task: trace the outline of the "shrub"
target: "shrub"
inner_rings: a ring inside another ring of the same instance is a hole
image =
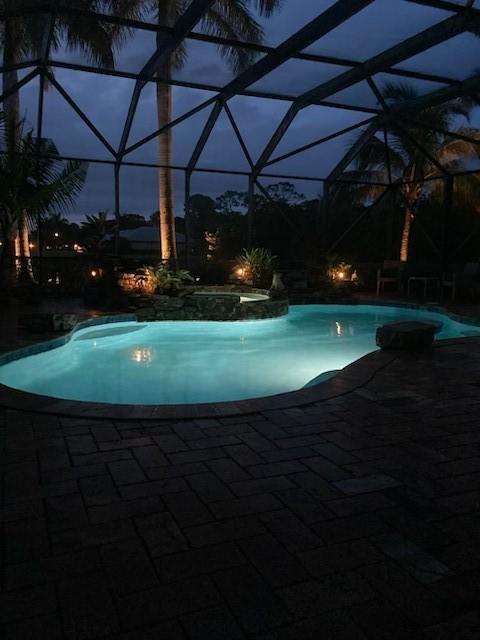
[[[137,286],[145,293],[162,293],[170,295],[175,295],[183,287],[185,283],[193,281],[193,278],[187,270],[171,270],[165,265],[161,263],[154,267],[146,265],[137,270],[135,278]]]
[[[242,279],[251,281],[253,286],[260,284],[268,286],[275,266],[276,259],[267,248],[254,248],[250,250],[245,249],[242,255],[237,258],[236,263],[236,271],[242,270]]]

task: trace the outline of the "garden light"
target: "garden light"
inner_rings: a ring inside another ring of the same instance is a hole
[[[344,262],[341,262],[336,265],[332,265],[327,272],[330,279],[335,282],[335,281],[346,282],[354,280],[352,269],[352,265],[348,264]]]

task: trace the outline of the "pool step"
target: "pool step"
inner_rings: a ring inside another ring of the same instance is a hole
[[[311,387],[326,381],[336,375],[340,370],[333,370],[325,372],[320,374],[312,379],[302,387],[303,389]]]
[[[126,327],[116,327],[101,329],[94,330],[84,334],[79,335],[74,337],[74,341],[83,341],[124,335],[132,333],[140,330],[147,326],[146,324],[142,324],[142,325]]]

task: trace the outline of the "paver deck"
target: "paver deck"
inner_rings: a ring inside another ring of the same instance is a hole
[[[429,351],[399,355],[356,390],[336,398],[304,406],[214,419],[173,421],[118,421],[72,418],[0,409],[2,480],[2,552],[0,600],[0,636],[6,639],[131,640],[259,639],[385,640],[466,640],[480,637],[480,340],[471,339],[440,345]]]

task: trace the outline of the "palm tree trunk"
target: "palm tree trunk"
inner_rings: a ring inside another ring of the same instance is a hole
[[[33,279],[33,272],[31,260],[30,241],[27,223],[26,222],[26,216],[25,213],[19,218],[18,225],[18,230],[16,240],[16,245],[17,249],[16,253],[19,263],[19,267],[17,271],[19,281],[23,284],[30,284]]]
[[[411,232],[411,228],[413,217],[413,212],[410,207],[406,207],[403,227],[401,240],[400,257],[400,262],[407,262],[408,260],[410,239]]]
[[[16,243],[15,234],[10,235],[4,232],[4,235],[2,249],[0,253],[0,287],[4,289],[9,290],[14,287],[17,281],[16,262],[15,254],[16,256]]]
[[[171,169],[164,167],[159,168],[159,218],[161,253],[162,261],[168,263],[171,268],[177,268],[177,254],[174,209],[173,177]],[[171,85],[161,82],[157,82],[157,111],[158,127],[161,128],[172,120],[172,94]],[[159,155],[159,165],[172,165],[172,131],[168,129],[158,137]],[[158,0],[157,15],[159,24],[170,26],[174,26],[175,20],[175,3]],[[167,60],[159,70],[159,76],[166,79],[170,79],[171,67],[171,61]],[[162,45],[162,35],[159,31],[157,35],[157,47]]]
[[[164,166],[159,168],[159,214],[161,254],[162,260],[166,262],[173,268],[177,268],[177,253],[175,227],[173,180],[172,170]],[[158,126],[162,127],[172,119],[172,97],[171,86],[163,83],[157,83],[157,104]],[[159,150],[159,165],[172,165],[172,134],[170,129],[160,135],[158,140]],[[169,73],[169,69],[164,69],[164,73]]]
[[[3,285],[8,289],[15,287],[17,280],[17,273],[15,252],[16,244],[16,240],[14,236],[13,238],[7,238],[4,248],[4,253],[2,269],[3,279]]]
[[[10,285],[14,284],[14,278],[17,273],[24,282],[31,282],[31,266],[28,230],[23,213],[18,221],[16,238],[10,242],[6,239],[6,245],[10,246],[7,251],[6,262],[3,266],[7,269],[6,280]],[[7,71],[3,72],[2,77],[3,92],[9,91],[18,81],[18,75],[17,70],[7,70],[18,62],[17,55],[18,42],[15,34],[14,21],[9,21],[5,26],[3,64]],[[15,92],[4,101],[4,108],[7,115],[7,129],[8,143],[14,148],[16,144],[16,138],[20,133],[20,101],[19,92]],[[16,256],[20,258],[20,269],[17,269]]]

